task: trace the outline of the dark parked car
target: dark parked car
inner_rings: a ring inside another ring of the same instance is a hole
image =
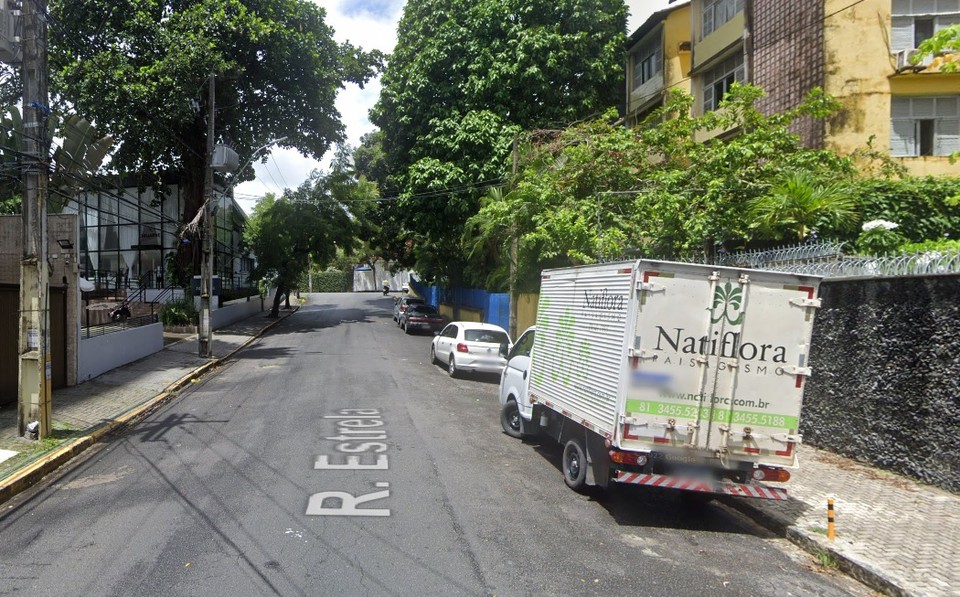
[[[393,318],[400,326],[400,318],[410,305],[421,305],[425,304],[424,299],[412,297],[404,296],[396,299],[393,314]]]
[[[417,331],[426,330],[432,333],[436,332],[443,328],[443,318],[435,307],[428,305],[411,305],[400,317],[400,327],[408,334]]]

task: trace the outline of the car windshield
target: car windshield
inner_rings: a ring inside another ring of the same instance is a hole
[[[464,331],[466,341],[491,343],[498,344],[509,343],[508,337],[503,331],[475,329]]]

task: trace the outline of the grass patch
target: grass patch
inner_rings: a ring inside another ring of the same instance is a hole
[[[839,563],[836,557],[830,552],[825,550],[817,549],[813,554],[817,564],[821,568],[827,570],[834,570],[838,568]]]

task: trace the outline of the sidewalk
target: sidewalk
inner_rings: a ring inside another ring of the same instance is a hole
[[[803,446],[800,450],[800,467],[787,485],[791,499],[783,502],[734,498],[726,502],[765,524],[821,558],[835,561],[840,569],[875,589],[891,595],[932,596],[960,596],[960,496],[811,447]],[[836,539],[832,543],[826,538],[828,497],[835,500]]]
[[[215,331],[212,349],[214,360],[199,357],[196,335],[168,345],[157,353],[113,370],[85,383],[55,391],[53,397],[53,436],[40,442],[18,438],[15,405],[0,410],[0,502],[9,498],[99,440],[102,435],[136,416],[175,392],[204,371],[236,351],[294,311],[281,311],[280,319],[268,319],[261,313]]]

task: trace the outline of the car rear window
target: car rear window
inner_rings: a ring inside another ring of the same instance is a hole
[[[503,332],[492,330],[467,330],[464,332],[465,340],[469,341],[491,343],[499,344],[508,343],[508,336]]]
[[[411,313],[430,314],[437,314],[437,310],[435,307],[427,305],[416,305],[411,307],[410,311]]]
[[[421,299],[413,298],[405,298],[404,300],[404,304],[411,306],[424,304],[423,303],[425,302]]]

